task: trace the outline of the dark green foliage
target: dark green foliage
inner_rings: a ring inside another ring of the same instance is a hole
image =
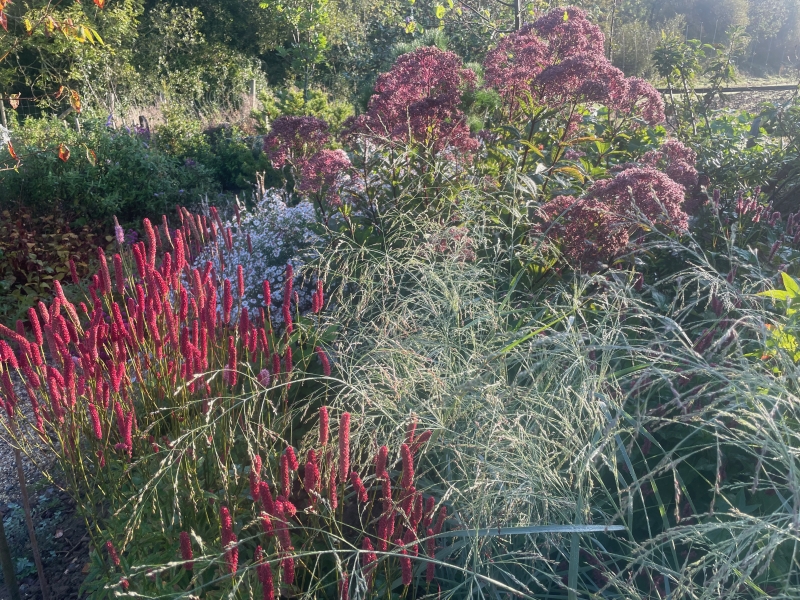
[[[109,225],[114,214],[123,223],[135,222],[148,215],[171,211],[176,204],[193,204],[201,194],[215,191],[218,187],[209,168],[185,156],[167,153],[152,143],[147,134],[107,128],[100,120],[85,122],[80,134],[56,121],[27,121],[15,136],[14,143],[22,162],[17,169],[0,172],[0,184],[4,191],[0,203],[3,208],[25,207],[35,215],[43,215],[54,212],[64,213],[75,224]],[[60,143],[71,150],[68,161],[59,160],[58,151]]]

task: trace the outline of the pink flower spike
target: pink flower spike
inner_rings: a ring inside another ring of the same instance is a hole
[[[350,423],[351,417],[350,413],[343,413],[340,419],[339,434],[339,474],[342,481],[346,480],[350,472]]]
[[[182,531],[180,534],[180,540],[181,556],[184,561],[183,566],[185,570],[193,570],[193,554],[190,537],[188,532]]]
[[[319,409],[319,445],[324,446],[328,443],[329,435],[329,415],[327,407],[324,406]]]

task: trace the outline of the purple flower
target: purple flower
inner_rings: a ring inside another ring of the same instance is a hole
[[[302,164],[307,158],[320,150],[329,142],[328,125],[325,121],[312,116],[282,116],[274,121],[269,134],[264,141],[264,150],[274,167],[279,169],[288,164],[298,168],[302,168]]]
[[[370,136],[379,143],[420,144],[427,146],[435,153],[448,148],[464,153],[469,153],[478,147],[478,141],[471,136],[465,117],[460,108],[462,91],[474,88],[476,76],[473,72],[462,67],[462,61],[456,54],[440,50],[435,47],[424,47],[399,57],[390,71],[379,76],[366,113],[351,121],[348,134]]]
[[[343,150],[322,150],[303,163],[298,191],[308,194],[314,194],[324,199],[330,206],[335,207],[341,205],[338,182],[339,184],[341,176],[351,169],[351,162]]]

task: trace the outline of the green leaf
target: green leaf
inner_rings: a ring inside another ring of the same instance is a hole
[[[789,292],[781,290],[766,290],[768,291],[761,292],[757,294],[758,296],[772,298],[778,300],[787,301],[790,297]]]
[[[782,277],[784,286],[787,292],[789,292],[791,298],[795,298],[800,296],[800,286],[796,280],[795,280],[785,272],[781,272]]]
[[[436,18],[438,19],[442,19],[445,15],[446,9],[441,5],[437,5],[435,10]]]

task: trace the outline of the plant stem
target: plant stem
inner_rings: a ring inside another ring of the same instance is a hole
[[[23,508],[24,508],[25,518],[29,534],[32,552],[38,575],[41,590],[42,600],[49,600],[49,593],[36,537],[35,529],[33,524],[25,476],[23,468],[21,454],[19,448],[14,448],[14,452]]]
[[[13,562],[10,552],[6,536],[2,518],[0,518],[0,565],[2,569],[5,586],[8,592],[10,600],[20,600],[20,595]]]

